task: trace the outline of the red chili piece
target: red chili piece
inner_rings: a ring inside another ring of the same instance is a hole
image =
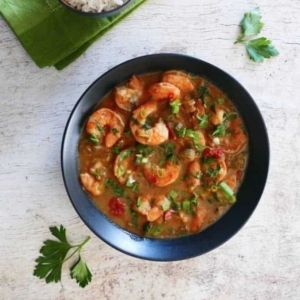
[[[222,149],[216,148],[207,148],[203,150],[202,155],[205,158],[212,157],[217,159],[220,158],[224,157],[224,153]]]
[[[174,97],[174,93],[170,92],[168,95],[168,100],[172,100]]]
[[[168,221],[171,217],[174,212],[175,214],[175,211],[171,209],[167,211],[164,213],[164,221]]]
[[[166,122],[166,126],[169,132],[170,139],[174,140],[178,139],[177,138],[175,134],[174,131],[168,122],[167,124]]]
[[[124,214],[125,210],[125,203],[122,202],[119,198],[115,197],[114,197],[110,199],[109,204],[110,209],[110,213],[116,216],[120,216]]]

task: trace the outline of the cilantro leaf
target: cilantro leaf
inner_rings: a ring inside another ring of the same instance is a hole
[[[253,36],[259,34],[264,25],[261,21],[261,15],[259,7],[257,7],[251,11],[244,14],[244,18],[242,20],[240,24],[242,32],[242,33],[238,39],[237,39],[236,43],[243,41],[244,38],[248,36]]]
[[[90,137],[90,141],[96,144],[100,142],[100,138],[95,134],[91,134]]]
[[[196,115],[197,120],[198,118],[198,123],[201,129],[202,128],[207,128],[208,124],[209,124],[208,119],[209,119],[209,115],[205,114],[201,116]]]
[[[48,240],[44,241],[43,245],[40,251],[41,256],[36,259],[37,266],[36,264],[33,275],[41,279],[45,279],[46,283],[55,282],[61,281],[61,273],[62,267],[64,262],[71,258],[74,254],[78,252],[80,256],[81,249],[84,245],[90,238],[89,236],[82,244],[76,245],[72,245],[67,241],[66,234],[66,229],[62,225],[59,227],[49,227],[51,234],[59,240]],[[71,255],[66,258],[69,251],[71,248],[75,249]],[[82,278],[85,278],[85,274],[81,274]]]
[[[217,126],[216,130],[212,133],[212,136],[216,137],[220,137],[225,136],[226,132],[226,128],[224,123],[221,123],[221,124]]]
[[[110,179],[106,179],[105,184],[105,188],[112,188],[113,193],[118,197],[122,197],[124,195],[124,191],[122,187],[113,180],[109,178]]]
[[[246,43],[246,48],[250,58],[251,59],[256,62],[263,62],[265,58],[269,58],[275,56],[277,56],[279,53],[275,47],[271,44],[271,41],[266,38],[262,37],[263,38],[258,38],[250,41]]]
[[[70,275],[72,279],[76,279],[77,284],[78,283],[80,287],[84,288],[90,281],[91,283],[92,275],[89,269],[86,264],[82,259],[80,255],[78,260],[72,268],[70,269],[71,271]]]

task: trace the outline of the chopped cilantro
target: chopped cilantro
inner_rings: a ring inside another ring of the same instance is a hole
[[[100,178],[100,174],[95,170],[93,170],[91,171],[92,175],[94,175],[97,180],[101,179]]]
[[[105,134],[105,130],[104,129],[101,125],[97,119],[94,119],[95,124],[96,123],[98,131],[102,134]]]
[[[99,143],[100,141],[99,137],[97,135],[93,134],[91,134],[89,138],[91,142],[95,143]]]
[[[124,195],[124,191],[121,186],[117,184],[114,180],[110,179],[106,179],[105,184],[105,188],[112,188],[113,192],[116,196],[120,197]]]
[[[138,226],[138,220],[139,216],[137,212],[133,211],[131,211],[132,219],[131,218],[131,223],[133,226],[133,227],[137,228]]]
[[[209,119],[209,115],[205,114],[201,116],[197,116],[199,115],[195,116],[197,117],[199,126],[201,127],[199,128],[207,128],[208,124],[209,124],[208,119]]]
[[[220,165],[218,164],[216,169],[209,168],[207,172],[208,176],[212,178],[213,178],[217,177],[221,169]]]
[[[120,131],[116,128],[112,128],[111,131],[114,135],[117,135],[119,132]]]
[[[119,146],[116,146],[112,147],[112,153],[115,154],[119,154],[121,152],[121,148]]]
[[[225,103],[225,99],[223,98],[217,98],[217,100],[218,104],[223,105]]]
[[[139,121],[134,117],[131,118],[131,119],[134,124],[136,125],[140,125]]]
[[[208,87],[205,85],[201,86],[199,86],[197,90],[197,96],[203,100],[209,93]]]
[[[146,123],[145,123],[141,126],[142,128],[142,129],[146,130],[150,130],[152,128],[151,125],[150,125]]]
[[[224,121],[222,124],[221,122],[221,124],[217,126],[216,130],[212,133],[212,136],[217,137],[221,137],[225,136],[226,132],[226,129]]]
[[[132,152],[132,149],[126,149],[128,150],[124,150],[120,155],[119,158],[118,158],[121,163],[123,161],[130,156]]]
[[[151,223],[149,222],[145,222],[147,223],[144,223],[142,228],[144,233],[146,234],[150,231],[151,227]]]
[[[133,184],[131,190],[136,193],[139,191],[139,186],[137,182],[136,182],[134,183]]]
[[[154,151],[153,147],[144,145],[142,144],[138,144],[136,148],[138,153],[141,154],[142,154],[143,157],[147,157],[150,156],[151,153],[152,155],[153,149]]]
[[[156,236],[160,235],[163,231],[164,229],[164,227],[160,225],[156,225],[155,227],[154,225],[151,231],[151,235]]]
[[[202,163],[205,164],[209,164],[215,162],[215,158],[211,157],[203,157],[202,159]]]

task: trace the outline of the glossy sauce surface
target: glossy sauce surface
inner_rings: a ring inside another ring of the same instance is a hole
[[[89,118],[82,133],[78,148],[79,155],[80,179],[84,188],[102,212],[123,228],[139,235],[157,238],[167,238],[196,233],[210,225],[225,213],[236,200],[235,195],[241,182],[247,162],[247,135],[245,127],[235,107],[222,91],[203,78],[178,71],[171,71],[163,73],[145,74],[138,77],[134,76],[127,82],[111,91],[100,103],[96,110]]]

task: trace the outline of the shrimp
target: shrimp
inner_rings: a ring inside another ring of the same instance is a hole
[[[188,188],[191,192],[195,190],[198,186],[200,186],[201,168],[200,164],[198,161],[194,161],[190,163],[188,167],[186,176],[186,180],[185,182]]]
[[[123,121],[119,114],[116,113],[111,110],[106,108],[102,108],[94,112],[88,120],[86,125],[86,129],[88,133],[100,139],[105,135],[105,147],[110,148],[119,140],[122,135],[125,126]],[[104,131],[106,126],[108,126],[109,130],[108,132]]]
[[[205,114],[205,109],[202,103],[201,99],[193,98],[192,98],[189,96],[185,96],[182,102],[183,106],[188,113],[193,113],[198,116],[200,117]]]
[[[206,140],[204,134],[199,130],[193,131],[195,130],[187,130],[186,133],[186,135],[188,139],[188,141],[192,140],[193,142],[193,147],[197,149],[201,148],[206,146]],[[191,143],[189,143],[190,145],[191,147]]]
[[[122,109],[127,111],[131,111],[138,102],[138,100],[142,93],[142,88],[143,86],[141,81],[138,77],[133,75],[127,85],[120,86],[116,88],[115,95],[115,101],[118,106]]]
[[[198,140],[198,144],[201,146],[206,146],[206,140],[204,135],[199,129],[197,132],[196,130],[196,135]]]
[[[224,158],[217,158],[219,159],[215,159],[208,163],[203,163],[202,166],[202,170],[205,175],[204,178],[207,183],[211,183],[213,182],[217,183],[223,180],[227,174],[227,166],[225,162]]]
[[[230,134],[227,135],[220,140],[220,145],[224,152],[229,153],[235,153],[239,151],[245,144],[246,143],[248,138],[245,132],[244,125],[241,119],[242,118],[236,118],[238,119],[231,120],[229,126]]]
[[[150,182],[160,187],[163,187],[168,185],[172,183],[178,178],[180,171],[180,165],[177,164],[171,160],[168,160],[165,164],[163,168],[161,168],[157,165],[155,165],[149,162],[144,166],[143,173],[146,179]]]
[[[164,211],[165,211],[169,209],[171,205],[171,203],[166,197],[162,195],[158,196],[153,199],[150,195],[143,195],[139,197],[140,202],[138,207],[134,205],[134,209],[141,214],[147,217],[148,222],[153,222],[160,218],[162,215],[163,217]]]
[[[79,175],[83,186],[86,190],[92,194],[92,195],[97,196],[101,195],[104,189],[104,187],[103,182],[100,182],[96,180],[94,176],[93,176],[88,173],[83,173]]]
[[[216,126],[221,124],[221,122],[222,124],[224,120],[224,116],[225,112],[224,109],[221,108],[217,106],[216,108],[215,106],[215,114],[212,115],[209,119],[212,124]]]
[[[182,221],[185,225],[186,229],[191,232],[195,232],[199,231],[202,226],[203,226],[205,219],[207,215],[207,210],[206,208],[202,206],[199,206],[196,208],[195,215],[188,214],[185,212],[181,211],[180,210],[179,215]]]
[[[139,196],[139,198],[140,202],[138,207],[136,204],[133,208],[133,209],[143,215],[147,216],[151,208],[151,199],[150,195],[143,195]]]
[[[127,182],[128,180],[132,181],[132,184],[135,180],[132,177],[134,173],[134,168],[135,168],[134,164],[135,154],[134,148],[128,148],[130,149],[123,150],[117,157],[114,164],[114,174],[117,178],[120,183],[123,184]]]
[[[181,97],[181,90],[172,84],[164,82],[160,82],[162,83],[158,83],[152,84],[148,90],[148,94],[150,95],[151,99],[152,100],[157,101],[166,100],[180,99]]]
[[[196,214],[192,219],[190,226],[190,231],[193,232],[198,232],[203,225],[204,223],[204,221],[207,215],[207,210],[205,207],[201,206],[202,207],[198,206],[196,210]]]
[[[152,128],[148,128],[146,123],[147,117],[158,110],[158,102],[150,101],[140,106],[135,110],[134,110],[132,119],[130,123],[130,127],[133,134],[136,140],[140,143],[145,145],[149,145],[153,146],[158,145],[168,140],[169,135],[169,131],[165,123],[160,119]]]
[[[187,93],[189,93],[193,91],[194,90],[194,86],[193,84],[186,73],[178,71],[169,71],[165,73],[164,74],[162,80],[163,82],[167,82],[172,84],[179,88],[182,92]]]

